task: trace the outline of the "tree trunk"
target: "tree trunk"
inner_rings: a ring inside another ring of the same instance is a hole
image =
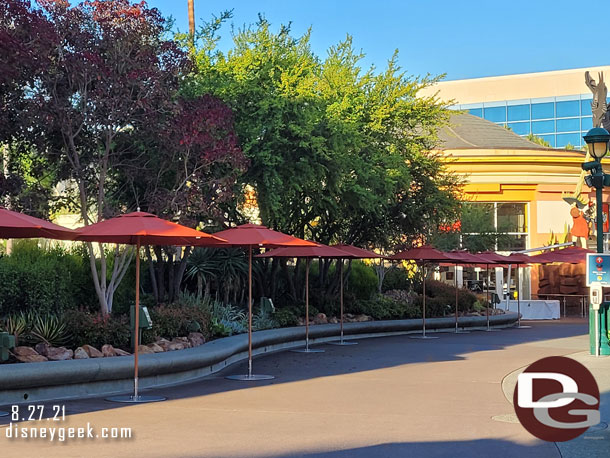
[[[159,303],[159,292],[157,284],[157,279],[156,277],[154,264],[150,248],[147,244],[146,248],[146,252],[149,266],[149,273],[152,287],[153,291],[153,295],[156,303]]]

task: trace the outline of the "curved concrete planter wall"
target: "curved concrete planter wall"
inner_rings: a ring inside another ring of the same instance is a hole
[[[17,403],[99,396],[132,391],[133,380],[133,357],[112,357],[92,359],[5,365],[0,365],[0,406]],[[243,334],[212,341],[199,347],[170,352],[141,355],[139,369],[140,387],[145,388],[165,386],[193,380],[218,371],[233,363],[247,358],[247,335]],[[421,319],[378,321],[344,324],[345,338],[355,337],[362,338],[421,332]],[[253,332],[253,344],[254,354],[262,354],[287,348],[303,346],[305,331],[304,326]],[[339,324],[310,326],[310,342],[317,343],[339,339]],[[453,330],[455,326],[454,317],[426,319],[427,332],[438,332]],[[493,327],[511,327],[517,320],[517,313],[510,313],[489,317]],[[465,317],[460,319],[460,327],[482,329],[486,326],[486,317]]]

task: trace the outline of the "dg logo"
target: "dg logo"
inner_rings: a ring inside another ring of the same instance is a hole
[[[586,367],[572,359],[564,357],[546,357],[535,362],[519,375],[514,394],[513,402],[518,419],[525,429],[533,435],[545,441],[560,442],[571,440],[581,435],[590,427],[600,423],[599,405],[600,401],[599,388],[592,374]]]

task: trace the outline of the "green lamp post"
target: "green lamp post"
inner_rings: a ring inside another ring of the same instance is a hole
[[[601,161],[608,151],[608,144],[610,140],[610,134],[606,129],[599,127],[593,127],[583,138],[587,144],[589,153],[594,160],[582,164],[583,170],[589,171],[591,175],[585,176],[585,181],[588,186],[596,189],[596,225],[597,253],[603,253],[603,214],[602,207],[604,186],[610,186],[610,176],[603,173]],[[589,325],[590,351],[592,355],[610,355],[610,325],[609,302],[603,302],[597,311],[591,305],[589,311]]]
[[[606,129],[599,127],[595,127],[588,131],[586,135],[583,137],[588,147],[589,153],[594,160],[586,163],[582,164],[582,168],[587,171],[590,171],[591,175],[585,177],[586,184],[596,189],[596,227],[597,249],[597,253],[603,253],[603,214],[602,210],[603,190],[604,185],[610,185],[610,176],[604,175],[601,163],[602,158],[608,153],[608,143],[610,140],[610,134]]]

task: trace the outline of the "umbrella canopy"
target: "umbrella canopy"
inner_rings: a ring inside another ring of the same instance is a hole
[[[539,255],[531,256],[532,262],[541,263],[541,264],[561,262],[568,263],[580,263],[586,261],[586,255],[589,253],[594,253],[594,251],[578,247],[570,247],[564,249],[546,252]]]
[[[46,238],[64,240],[71,240],[75,234],[73,230],[51,223],[47,221],[13,211],[0,207],[0,238]]]
[[[425,245],[420,247],[407,250],[397,253],[387,259],[396,260],[407,260],[440,262],[453,261],[446,254],[429,245]]]
[[[81,241],[112,243],[134,245],[139,243],[144,245],[183,246],[205,245],[210,246],[225,246],[230,245],[224,239],[159,218],[152,214],[144,212],[133,212],[77,229],[74,240]]]
[[[270,247],[293,246],[316,246],[316,242],[307,241],[279,232],[269,229],[265,226],[253,224],[246,224],[215,233],[214,235],[228,241],[231,245],[244,246],[259,246]]]
[[[340,249],[321,244],[320,245],[300,247],[298,246],[282,247],[271,250],[263,254],[258,255],[255,257],[262,257],[266,258],[271,257],[284,257],[307,258],[330,258],[334,259],[349,258],[356,258],[358,257]]]
[[[331,247],[336,248],[349,253],[360,259],[378,259],[385,258],[385,256],[375,252],[350,245],[346,244],[337,244],[335,245],[331,245]]]
[[[453,264],[466,264],[470,265],[471,264],[476,265],[484,263],[484,260],[476,254],[474,254],[464,251],[454,251],[450,252],[445,252],[444,254],[453,261]]]
[[[528,264],[535,263],[535,261],[533,261],[531,256],[521,253],[511,253],[510,255],[506,257],[509,263],[514,264]]]

